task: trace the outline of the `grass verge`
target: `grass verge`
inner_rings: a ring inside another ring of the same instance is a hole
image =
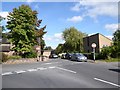
[[[120,58],[111,58],[111,59],[99,60],[97,61],[109,62],[120,62]]]

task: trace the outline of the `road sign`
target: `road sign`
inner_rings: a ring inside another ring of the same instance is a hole
[[[95,53],[96,43],[92,43],[92,45],[91,45],[93,49],[93,58],[95,62]]]
[[[92,43],[92,48],[95,48],[96,47],[96,43]]]

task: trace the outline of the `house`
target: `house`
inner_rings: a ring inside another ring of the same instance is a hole
[[[11,51],[12,45],[8,40],[7,38],[2,38],[0,48],[0,52],[3,52],[8,55],[12,55],[13,53],[13,51]]]
[[[112,44],[112,40],[103,35],[99,33],[89,36],[88,36],[84,38],[83,39],[83,44],[84,50],[86,53],[90,53],[93,52],[93,49],[91,45],[93,44],[91,43],[95,43],[96,45],[95,52],[98,53],[102,50],[100,49],[107,46],[111,46]]]

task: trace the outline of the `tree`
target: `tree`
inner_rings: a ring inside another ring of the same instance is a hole
[[[117,54],[117,56],[120,56],[120,30],[119,29],[115,31],[113,35],[114,36],[113,39],[114,44],[113,42],[113,47],[114,47],[116,51],[117,52],[113,54]]]
[[[22,54],[27,53],[32,51],[32,47],[36,44],[38,44],[37,41],[37,37],[40,37],[42,41],[42,37],[45,33],[44,30],[46,27],[46,26],[42,28],[38,29],[37,27],[39,27],[41,22],[42,22],[42,20],[38,20],[37,15],[38,14],[37,11],[33,11],[28,5],[22,5],[18,8],[14,8],[12,12],[10,12],[8,16],[8,20],[7,25],[6,24],[7,29],[12,30],[9,33],[8,39],[9,37],[9,39],[12,43],[14,45],[13,50],[19,54]]]
[[[85,34],[79,31],[75,28],[73,27],[69,27],[71,28],[66,28],[63,32],[63,39],[65,40],[64,47],[65,51],[68,52],[82,52],[83,50],[83,38],[85,35]]]
[[[64,52],[63,45],[64,44],[59,44],[55,50],[55,51],[57,54],[62,53]]]
[[[6,18],[3,18],[4,17],[0,16],[0,36],[5,29],[4,26],[1,25],[2,21]]]
[[[44,50],[53,50],[51,46],[46,46]]]

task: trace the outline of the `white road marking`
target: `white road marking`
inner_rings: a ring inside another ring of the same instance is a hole
[[[27,72],[22,70],[20,71],[16,71],[14,72],[18,74],[22,73]]]
[[[58,67],[55,68],[59,69],[70,72],[74,73],[78,73],[77,72],[70,70]]]
[[[52,64],[58,63],[62,63],[60,62],[53,62]]]
[[[85,62],[74,62],[71,64],[78,64],[83,63]]]
[[[32,72],[33,71],[37,71],[37,69],[29,69],[26,71]]]
[[[41,67],[36,69],[39,70],[44,70],[48,68]]]
[[[54,66],[50,67],[47,68],[52,69],[56,67]]]
[[[102,79],[94,78],[95,80],[103,82],[114,86],[120,87],[120,85],[114,84],[114,83],[103,80]]]
[[[43,63],[46,64],[53,64],[51,63]]]
[[[8,72],[1,74],[2,76],[7,75],[14,74],[11,72]]]

